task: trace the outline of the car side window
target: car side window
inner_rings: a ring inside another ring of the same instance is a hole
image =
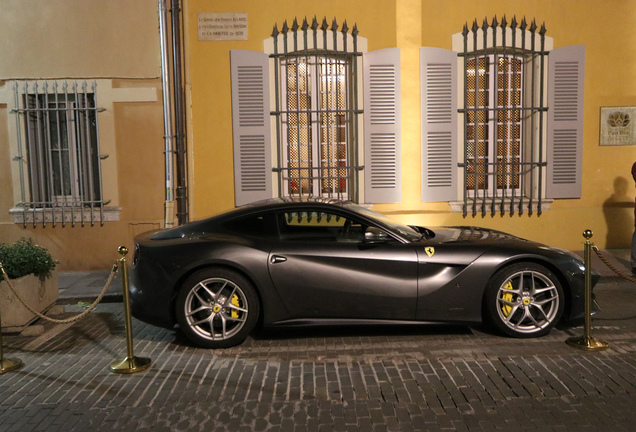
[[[258,213],[239,217],[223,222],[222,227],[226,230],[240,234],[245,234],[257,237],[270,238],[276,236],[276,228],[272,222],[272,215],[268,214]]]
[[[291,211],[280,213],[278,219],[281,240],[292,241],[344,242],[352,242],[356,243],[364,241],[364,233],[367,227],[359,221],[333,213],[322,211]]]

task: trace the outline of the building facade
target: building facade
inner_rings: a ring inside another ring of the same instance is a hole
[[[598,247],[626,248],[633,229],[633,190],[628,172],[636,156],[636,142],[629,139],[607,144],[602,113],[611,111],[613,132],[631,134],[628,112],[636,103],[636,86],[630,74],[636,69],[636,5],[626,1],[435,1],[431,0],[275,1],[252,1],[182,0],[187,132],[187,213],[191,221],[261,198],[274,197],[351,199],[408,223],[422,225],[476,225],[498,229],[571,250],[581,249],[583,230],[592,229]],[[3,194],[0,200],[0,241],[26,236],[49,248],[66,271],[108,267],[121,243],[131,247],[134,233],[167,225],[161,81],[157,1],[49,2],[26,7],[24,2],[1,0],[6,11],[1,31],[8,46],[0,63],[0,158]]]

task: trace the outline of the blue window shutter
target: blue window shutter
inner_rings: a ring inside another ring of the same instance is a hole
[[[582,194],[582,167],[584,84],[584,69],[585,47],[581,45],[553,49],[549,54],[548,91],[547,158],[547,173],[546,194],[547,198],[580,198]]]
[[[423,202],[452,201],[457,199],[458,156],[457,125],[457,53],[446,49],[423,47],[420,50],[421,108],[421,125],[422,129],[421,142],[421,198]]]
[[[390,48],[371,52],[364,55],[363,61],[364,79],[364,153],[365,203],[388,203],[401,202],[401,136],[400,91],[400,53],[399,48]]]
[[[258,200],[272,197],[272,169],[271,146],[271,131],[269,105],[270,101],[269,88],[269,59],[267,54],[244,50],[230,50],[231,68],[233,143],[234,159],[234,174],[235,204],[239,206]]]

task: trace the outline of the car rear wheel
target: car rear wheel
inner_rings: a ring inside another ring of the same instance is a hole
[[[489,283],[485,293],[487,319],[499,330],[508,336],[524,338],[541,336],[546,334],[560,321],[564,308],[564,297],[563,290],[556,276],[545,267],[534,263],[518,263],[505,268],[496,273]]]
[[[242,276],[232,271],[224,269],[206,269],[197,272],[188,278],[183,284],[177,298],[176,307],[176,314],[180,329],[187,338],[197,345],[206,348],[226,348],[242,343],[254,328],[257,322],[259,313],[259,303],[256,292],[251,283]]]

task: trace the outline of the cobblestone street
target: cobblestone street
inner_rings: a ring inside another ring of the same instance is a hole
[[[569,336],[582,334],[583,328],[555,330],[541,339],[518,340],[501,337],[480,328],[423,325],[394,327],[298,329],[260,332],[237,348],[213,351],[191,347],[176,333],[133,321],[135,356],[152,358],[150,370],[130,375],[116,375],[107,370],[112,361],[127,356],[122,303],[103,303],[85,319],[75,324],[47,324],[44,334],[34,337],[4,335],[5,358],[19,357],[25,364],[21,369],[0,375],[0,431],[129,431],[390,431],[593,430],[634,431],[636,391],[636,289],[630,283],[614,278],[603,278],[595,293],[604,310],[594,318],[593,335],[611,342],[608,351],[588,352],[570,347],[564,342]],[[79,305],[65,306],[69,317],[83,309]]]

